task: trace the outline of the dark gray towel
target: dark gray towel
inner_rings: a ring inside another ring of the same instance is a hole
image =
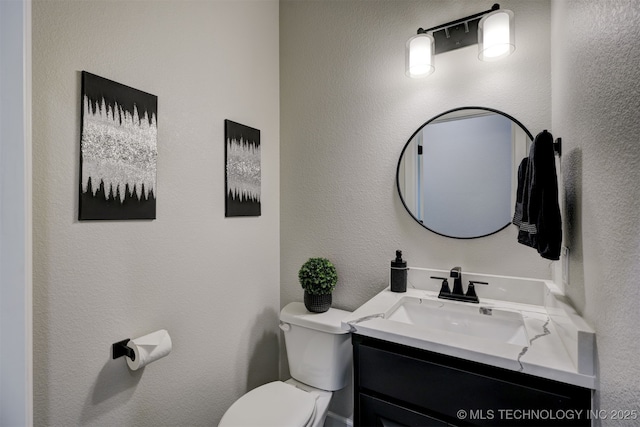
[[[536,249],[543,258],[554,260],[559,260],[562,238],[561,219],[558,201],[558,191],[553,144],[553,136],[546,130],[537,135],[530,149],[529,157],[524,159],[519,166],[518,175],[518,186],[514,217],[512,223],[519,227],[518,242]]]

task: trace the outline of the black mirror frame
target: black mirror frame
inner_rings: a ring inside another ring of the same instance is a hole
[[[396,188],[401,201],[405,209],[414,220],[424,228],[436,234],[450,238],[466,240],[486,237],[494,234],[506,228],[511,223],[509,222],[497,230],[483,235],[470,237],[462,237],[450,236],[436,231],[424,225],[411,211],[404,200],[400,187],[400,181],[399,177],[400,169],[400,165],[404,154],[407,148],[415,136],[425,127],[430,123],[447,114],[458,111],[469,110],[482,110],[494,113],[499,114],[509,119],[520,127],[533,142],[534,137],[531,133],[521,122],[510,115],[498,110],[489,107],[469,106],[464,106],[448,110],[433,117],[426,122],[413,133],[404,146],[400,154],[396,170]]]

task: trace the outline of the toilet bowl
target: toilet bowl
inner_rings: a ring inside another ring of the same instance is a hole
[[[341,329],[341,320],[350,313],[342,310],[330,308],[326,313],[309,313],[302,303],[295,302],[289,304],[282,309],[280,316],[280,327],[284,333],[287,355],[292,378],[286,381],[276,381],[265,384],[250,391],[236,401],[225,413],[219,423],[219,427],[243,426],[321,427],[324,423],[333,392],[346,386],[351,377],[351,364],[352,356],[350,333]]]
[[[318,427],[323,425],[331,398],[333,393],[317,389],[306,390],[301,387],[305,385],[291,379],[285,382],[275,381],[253,389],[239,399],[227,410],[219,424],[220,427],[237,426],[247,427],[256,426],[273,426]]]

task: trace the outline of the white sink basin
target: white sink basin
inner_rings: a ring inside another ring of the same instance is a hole
[[[436,299],[405,297],[385,315],[385,319],[412,325],[421,328],[436,330],[470,336],[528,347],[529,343],[522,315],[518,312],[509,311],[493,308],[485,308],[481,304],[457,303]]]

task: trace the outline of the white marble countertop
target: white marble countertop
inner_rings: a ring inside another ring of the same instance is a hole
[[[363,335],[434,352],[592,389],[595,389],[594,354],[595,333],[563,300],[557,288],[550,282],[499,276],[471,274],[465,280],[487,280],[495,289],[491,292],[476,288],[481,302],[473,306],[519,312],[522,316],[528,340],[528,345],[514,344],[389,320],[387,316],[406,298],[437,300],[438,293],[431,282],[426,282],[431,289],[409,289],[404,293],[391,292],[388,287],[368,301],[341,322],[343,329]],[[519,286],[529,286],[530,297],[522,298],[522,292],[516,292],[517,298],[508,297]],[[418,269],[430,274],[443,274],[438,270]],[[482,293],[506,297],[502,299],[483,297]],[[471,303],[447,301],[448,304],[462,304],[467,306]]]

